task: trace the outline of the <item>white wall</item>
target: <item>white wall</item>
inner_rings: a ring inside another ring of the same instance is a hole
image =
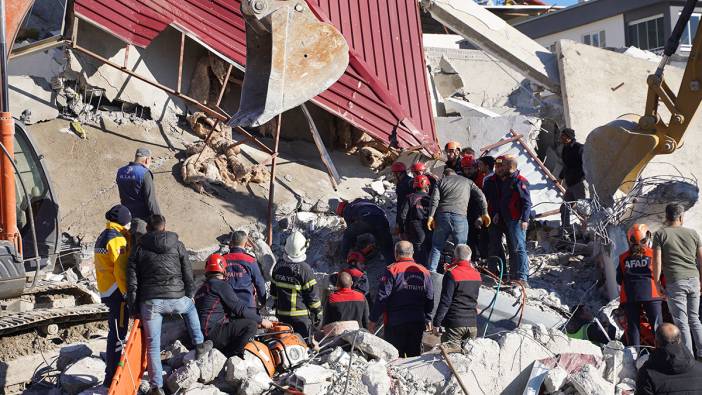
[[[540,44],[548,48],[560,39],[567,39],[582,43],[582,36],[589,33],[595,33],[604,30],[606,33],[606,46],[609,47],[621,48],[626,46],[625,37],[625,27],[623,14],[618,15],[560,32],[534,39]]]

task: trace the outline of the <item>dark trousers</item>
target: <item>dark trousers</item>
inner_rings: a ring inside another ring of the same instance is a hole
[[[393,239],[387,219],[383,218],[370,218],[366,220],[358,220],[348,226],[344,233],[342,241],[342,258],[345,259],[348,253],[354,246],[356,242],[356,238],[362,234],[369,233],[373,235],[376,241],[378,247],[383,255],[385,262],[389,265],[395,261],[394,252]]]
[[[293,329],[296,333],[300,334],[307,343],[309,345],[313,344],[312,324],[311,320],[307,317],[291,317],[281,316],[283,317],[278,317],[279,321],[286,324],[291,325]]]
[[[127,336],[129,321],[129,315],[126,302],[119,290],[115,290],[110,296],[101,298],[102,302],[108,307],[108,325],[109,329],[108,333],[106,351],[106,360],[105,378],[102,385],[109,387],[113,378],[116,368],[120,360],[123,348],[122,346]]]
[[[638,347],[640,346],[640,325],[641,321],[640,316],[641,312],[641,308],[643,308],[654,331],[654,332],[662,321],[662,301],[658,300],[642,302],[627,302],[624,307],[627,317],[627,337],[629,342],[629,346]]]
[[[481,228],[474,226],[475,220],[471,218],[469,221],[469,231],[468,235],[467,244],[471,249],[472,253],[472,258],[474,261],[482,257],[480,253]]]
[[[245,345],[252,340],[256,333],[257,327],[257,323],[252,320],[242,318],[233,320],[210,329],[206,337],[213,342],[214,347],[221,351],[227,358],[241,354]]]
[[[392,344],[398,351],[400,357],[411,357],[421,355],[421,349],[422,339],[425,328],[425,324],[422,322],[414,322],[391,326],[385,326],[384,331],[384,336],[385,340]]]
[[[405,226],[405,230],[408,240],[413,244],[414,250],[414,260],[419,263],[428,266],[429,253],[431,248],[432,234],[426,227],[426,221],[412,220],[414,221],[408,221]]]

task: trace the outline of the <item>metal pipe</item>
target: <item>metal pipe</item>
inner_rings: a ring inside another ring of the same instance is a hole
[[[522,138],[518,138],[517,140],[527,152],[537,164],[547,177],[556,184],[557,188],[562,192],[560,193],[565,193],[565,189],[558,180],[550,171],[538,157],[538,156],[528,144]],[[515,137],[519,135],[512,129],[510,129],[511,134]]]
[[[450,359],[448,354],[445,349],[443,345],[440,345],[439,347],[444,358],[453,375],[455,376],[462,390],[465,395],[469,395],[469,392],[462,379],[458,373],[455,369]]]
[[[182,71],[184,55],[185,33],[181,32],[181,37],[180,48],[179,57],[178,70],[177,87],[176,91],[181,93],[182,83]]]
[[[321,159],[326,169],[333,188],[336,192],[340,181],[340,177],[327,150],[311,115],[308,110],[306,105],[302,104],[300,107],[308,122],[313,139],[319,151]]]
[[[275,180],[276,166],[279,146],[280,134],[282,119],[282,114],[278,114],[277,121],[276,131],[273,154],[271,165],[268,205],[268,211],[267,238],[269,246],[271,246],[273,241],[273,211],[275,191]]]
[[[230,78],[231,72],[234,66],[230,63],[226,73],[226,75],[219,93],[218,98],[215,105],[218,108],[220,104],[226,89],[228,83]]]
[[[9,93],[7,69],[7,52],[8,50],[6,36],[6,4],[5,0],[0,0],[0,76],[0,80],[2,84],[2,104],[0,107],[0,111],[5,113],[9,112]]]
[[[1,239],[12,241],[19,252],[21,251],[21,246],[18,241],[19,235],[17,228],[16,199],[15,182],[12,163],[14,154],[14,123],[11,113],[4,112],[0,114],[0,144],[7,148],[7,152],[0,162],[0,187],[2,191],[2,205],[1,209],[2,221],[2,235]]]

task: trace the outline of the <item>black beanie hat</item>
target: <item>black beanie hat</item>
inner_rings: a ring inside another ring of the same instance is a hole
[[[566,128],[562,130],[561,133],[571,139],[575,139],[575,132],[573,129],[569,128]]]
[[[106,212],[105,217],[108,221],[117,223],[123,226],[125,226],[131,222],[132,218],[131,214],[128,208],[120,204],[114,206]]]

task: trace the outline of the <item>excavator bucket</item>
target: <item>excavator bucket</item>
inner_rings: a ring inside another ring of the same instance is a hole
[[[241,7],[246,23],[247,47],[247,62],[239,109],[230,122],[231,125],[248,126],[260,126],[279,114],[304,103],[326,90],[342,76],[348,66],[349,58],[349,47],[343,35],[331,24],[319,21],[304,0],[244,0]]]
[[[588,135],[584,149],[583,164],[587,179],[591,186],[594,186],[597,195],[606,202],[610,202],[618,190],[625,193],[631,190],[637,178],[645,166],[654,156],[654,152],[659,142],[659,138],[654,134],[642,132],[639,126],[637,115],[629,114],[596,129]]]

